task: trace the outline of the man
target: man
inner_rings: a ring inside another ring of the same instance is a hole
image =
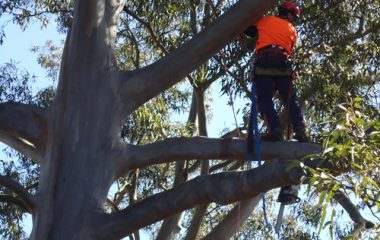
[[[283,137],[279,118],[272,99],[274,90],[278,92],[283,102],[288,108],[290,121],[295,134],[294,138],[300,142],[308,142],[305,125],[293,83],[293,72],[291,71],[290,58],[297,39],[297,33],[293,23],[300,18],[300,8],[293,3],[289,2],[285,2],[278,7],[278,16],[263,16],[252,26],[247,29],[244,34],[250,36],[257,36],[255,62],[255,75],[254,79],[256,88],[257,98],[257,102],[260,113],[268,129],[268,133],[260,138],[265,141],[282,141]]]
[[[260,138],[265,141],[282,141],[283,137],[279,118],[275,110],[272,98],[274,90],[278,92],[282,100],[288,109],[290,121],[295,134],[294,138],[300,142],[309,142],[306,132],[306,128],[296,94],[293,82],[293,72],[290,65],[291,64],[290,57],[297,40],[297,32],[293,24],[300,16],[300,10],[298,6],[290,2],[285,2],[278,7],[278,16],[263,16],[252,26],[247,29],[244,34],[250,36],[257,36],[256,46],[255,65],[254,77],[257,100],[260,113],[268,129],[268,133]],[[299,186],[292,185],[281,188],[278,201],[284,204],[291,204],[299,201],[298,194]]]

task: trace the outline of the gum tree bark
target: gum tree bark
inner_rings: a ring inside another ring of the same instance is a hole
[[[261,200],[261,195],[258,195],[253,198],[245,200],[235,206],[227,215],[210,233],[205,236],[204,240],[223,239],[230,239],[234,235],[237,230],[238,225],[240,225],[245,222],[252,213],[252,212]],[[237,214],[239,210],[240,214]]]
[[[202,87],[199,87],[195,89],[196,91],[196,95],[198,110],[197,117],[198,115],[198,120],[199,136],[207,136],[206,112],[205,105],[205,91],[206,89]],[[187,240],[195,239],[196,237],[209,204],[207,203],[196,207],[193,214],[191,222],[186,235],[184,239]],[[203,160],[201,166],[201,175],[205,176],[209,174],[209,160]]]
[[[74,18],[65,43],[57,92],[54,102],[47,110],[35,106],[15,103],[0,103],[0,134],[10,143],[14,139],[14,147],[34,157],[41,165],[38,193],[34,197],[19,185],[7,178],[0,178],[0,184],[12,189],[33,216],[33,227],[30,240],[82,239],[120,239],[143,227],[198,205],[213,202],[224,204],[251,198],[270,189],[298,182],[303,173],[299,168],[287,173],[284,162],[274,161],[260,168],[245,172],[233,173],[229,172],[199,177],[162,193],[154,195],[117,213],[104,213],[104,207],[110,187],[117,178],[132,170],[158,163],[196,159],[245,159],[245,141],[228,139],[224,140],[202,137],[170,139],[142,146],[133,146],[121,142],[120,135],[122,120],[147,101],[177,83],[211,57],[221,48],[251,24],[252,20],[259,17],[277,1],[241,0],[225,14],[184,45],[151,65],[136,71],[120,71],[116,63],[113,52],[119,15],[125,4],[122,0],[76,0]],[[313,144],[287,143],[263,143],[263,155],[267,159],[278,157],[295,159],[311,153],[320,152],[321,147]]]

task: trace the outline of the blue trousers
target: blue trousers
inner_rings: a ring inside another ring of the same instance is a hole
[[[288,109],[290,121],[292,125],[293,129],[301,128],[305,128],[305,125],[302,113],[299,105],[299,101],[296,94],[296,90],[293,83],[293,76],[267,76],[259,75],[254,77],[258,108],[262,118],[263,118],[269,130],[276,129],[281,129],[280,121],[277,113],[274,107],[273,99],[273,94],[278,91],[282,101]],[[275,52],[271,51],[263,51],[257,54],[255,65],[260,67],[269,68],[289,68],[288,60],[286,55],[278,52]]]
[[[293,84],[293,80],[291,76],[255,76],[255,82],[257,98],[257,102],[258,106],[261,116],[264,120],[269,130],[276,129],[281,129],[280,121],[277,113],[274,107],[273,98],[273,93],[278,91],[282,101],[288,109],[290,119],[293,129],[300,128],[305,128],[305,125],[297,96],[296,95],[296,91]]]

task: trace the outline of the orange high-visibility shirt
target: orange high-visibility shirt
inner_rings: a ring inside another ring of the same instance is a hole
[[[275,45],[283,47],[290,55],[293,47],[296,43],[297,37],[297,32],[293,24],[281,18],[273,16],[262,16],[255,24],[258,31],[258,39],[256,43],[256,52],[260,49],[269,45]]]

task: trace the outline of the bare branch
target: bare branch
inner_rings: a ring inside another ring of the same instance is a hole
[[[177,235],[180,231],[181,230],[180,223],[182,219],[183,215],[183,213],[179,213],[174,215],[169,218],[165,219],[159,231],[155,240],[171,240],[176,239]]]
[[[131,16],[135,19],[147,29],[153,40],[161,51],[166,54],[168,54],[168,52],[161,42],[158,38],[153,29],[150,23],[141,18],[133,12],[126,6],[124,6],[123,9],[124,12]]]
[[[203,205],[198,205],[195,209],[190,225],[188,229],[187,234],[184,239],[187,240],[195,240],[198,233],[203,219],[209,205],[210,204],[201,204]],[[205,176],[209,174],[209,161],[202,161],[201,171],[201,175]],[[202,128],[201,126],[200,129],[200,134],[202,134]],[[200,127],[202,123],[199,123]],[[198,116],[198,120],[200,119]],[[203,124],[205,125],[205,121]]]
[[[10,195],[0,194],[0,202],[11,204],[18,206],[23,212],[29,212],[29,210],[25,204],[24,203],[24,202],[17,198]]]
[[[197,206],[195,209],[190,225],[187,230],[187,233],[184,239],[185,240],[195,240],[197,236],[203,219],[206,213],[209,204],[202,204],[204,205]]]
[[[25,140],[37,148],[44,146],[45,140],[46,125],[46,121],[45,110],[35,105],[24,104],[11,102],[5,103],[0,103],[0,132],[9,136]]]
[[[23,155],[29,158],[33,161],[37,163],[41,163],[41,156],[34,146],[29,143],[15,137],[10,136],[6,134],[4,134],[0,132],[0,141],[9,146]]]
[[[145,167],[153,164],[166,163],[174,161],[185,160],[199,159],[203,160],[214,159],[229,160],[227,159],[242,160],[246,160],[246,140],[197,137],[187,138],[182,137],[178,138],[171,138],[158,142],[141,146],[125,145],[119,148],[118,153],[114,153],[119,160],[118,169],[120,175],[128,170]],[[314,153],[320,153],[322,149],[320,145],[308,143],[288,142],[261,142],[263,160],[268,160],[280,157],[286,159],[299,159],[306,155]]]
[[[33,213],[36,207],[36,199],[28,192],[27,192],[25,188],[17,182],[6,176],[0,176],[0,185],[1,185],[7,188],[15,193],[25,205],[29,212]]]
[[[276,1],[272,0],[268,1],[256,0],[241,0],[232,7],[228,12],[208,26],[200,33],[188,42],[158,61],[140,70],[137,70],[132,73],[128,72],[121,75],[121,89],[120,94],[122,99],[126,106],[126,113],[132,112],[148,100],[182,80],[187,75],[206,61],[220,49],[235,37],[239,35],[256,19],[256,20],[270,7],[274,5]]]
[[[299,167],[295,167],[289,173],[285,170],[287,165],[286,161],[273,160],[261,167],[249,171],[241,172],[228,172],[212,175],[200,176],[169,190],[149,197],[117,213],[109,214],[101,213],[93,217],[93,228],[97,230],[93,235],[98,239],[119,239],[141,228],[180,212],[192,208],[197,205],[215,202],[221,204],[226,204],[254,197],[261,193],[280,186],[284,186],[290,184],[298,184],[305,172]]]
[[[374,33],[376,33],[380,28],[380,22],[378,22],[371,27],[365,30],[359,28],[358,31],[350,35],[348,35],[342,38],[340,38],[340,40],[335,42],[330,45],[335,46],[342,45],[340,46],[346,45],[346,44],[362,38],[369,34]]]
[[[358,209],[344,193],[340,191],[338,191],[334,194],[333,198],[346,210],[349,215],[351,219],[355,224],[354,230],[350,233],[349,237],[353,237],[357,238],[361,230],[366,229],[370,229],[374,227],[374,224],[363,217]]]
[[[223,239],[230,239],[233,235],[236,230],[236,227],[239,227],[246,221],[260,201],[261,199],[260,195],[256,196],[256,197],[242,201],[241,203],[236,204],[236,205],[231,212],[227,214],[227,215],[210,233],[205,236],[204,240]],[[238,220],[238,223],[235,222]]]
[[[175,239],[180,230],[180,223],[183,216],[183,213],[178,213],[164,220],[159,231],[157,235],[156,240],[165,239]],[[175,165],[175,175],[173,185],[173,187],[176,187],[183,183],[187,180],[187,176],[188,174],[186,169],[185,168],[185,161],[177,161]]]
[[[108,205],[109,206],[110,206],[112,212],[116,212],[120,210],[119,209],[116,203],[110,199],[108,198],[107,197],[106,202]]]

